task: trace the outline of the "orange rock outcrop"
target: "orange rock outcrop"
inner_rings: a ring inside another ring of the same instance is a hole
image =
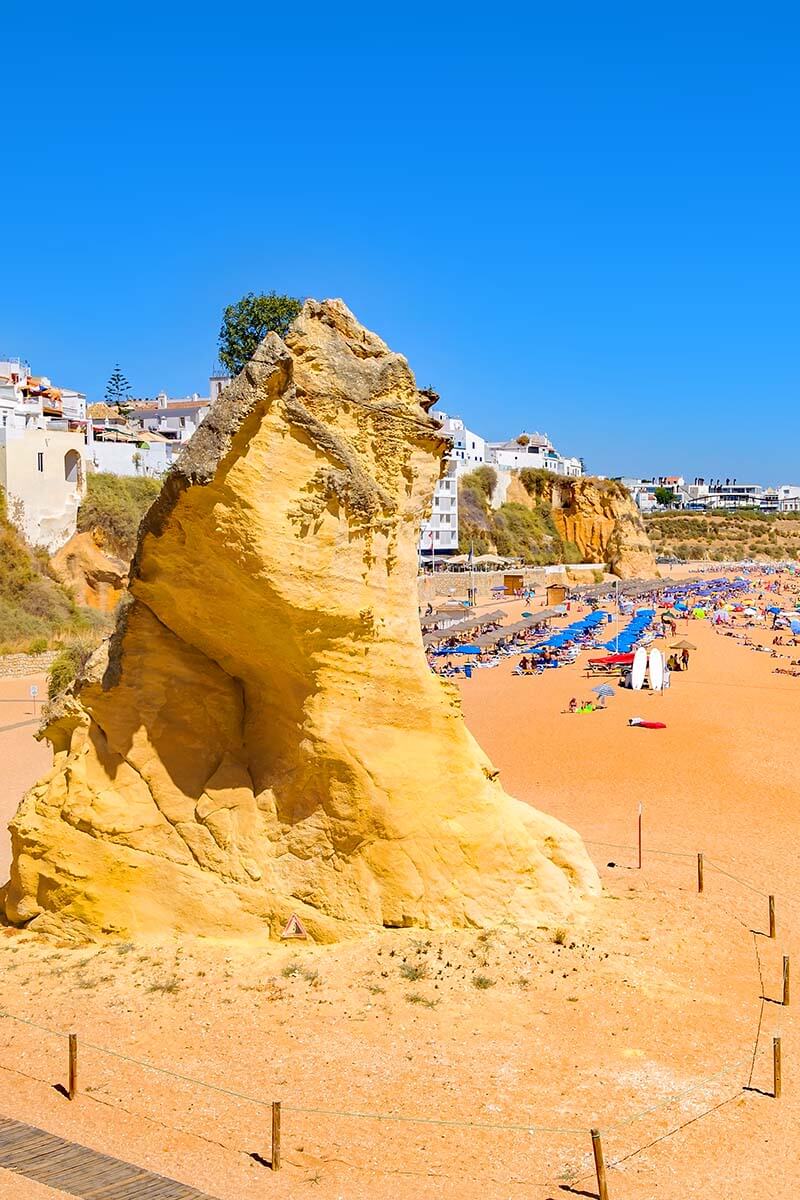
[[[128,578],[128,564],[107,549],[99,532],[77,532],[51,557],[50,566],[55,576],[63,585],[70,589],[79,605],[92,608],[105,613],[112,613],[124,594]]]

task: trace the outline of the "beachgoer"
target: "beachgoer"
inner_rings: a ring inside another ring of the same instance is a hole
[[[682,670],[688,670],[689,666],[689,653],[688,649],[684,648],[681,653]]]

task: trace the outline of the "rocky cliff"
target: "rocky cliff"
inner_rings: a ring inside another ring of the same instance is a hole
[[[91,660],[84,679],[52,708],[47,734],[56,750],[53,771],[26,796],[12,824],[13,866],[5,901],[9,920],[42,928],[133,936],[172,929],[220,936],[277,934],[296,912],[313,938],[327,941],[374,926],[485,926],[506,918],[524,926],[571,910],[598,888],[597,876],[576,833],[504,794],[494,770],[465,728],[455,689],[429,673],[422,652],[415,593],[417,533],[445,448],[406,361],[358,323],[341,302],[308,302],[285,341],[269,334],[246,369],[217,401],[141,526],[130,586],[111,642]]]
[[[627,490],[613,481],[587,477],[554,484],[551,504],[554,519],[564,538],[577,544],[587,561],[607,562],[612,572],[621,578],[653,578],[656,574],[655,557],[639,511]]]
[[[562,479],[556,476],[543,477],[541,472],[527,473],[538,477],[532,482],[524,472],[513,474],[505,494],[505,501],[530,506],[545,501],[556,529],[564,542],[575,544],[584,562],[607,563],[612,572],[622,578],[653,578],[656,574],[655,556],[641,516],[627,489],[614,481],[603,480],[588,476],[575,479]]]
[[[60,583],[71,591],[79,605],[95,609],[105,613],[112,613],[124,594],[128,578],[128,563],[110,551],[100,530],[89,532],[77,532],[50,559],[51,570]]]

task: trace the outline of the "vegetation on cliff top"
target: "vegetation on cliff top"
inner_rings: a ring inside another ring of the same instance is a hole
[[[800,559],[800,513],[767,514],[754,509],[741,509],[728,512],[707,513],[682,511],[651,514],[645,518],[645,524],[656,554],[660,556],[672,555],[685,560],[707,559],[719,562],[752,558],[765,560]]]
[[[149,477],[133,477],[119,476],[107,473],[88,474],[86,496],[79,510],[77,526],[79,532],[89,532],[100,531],[108,548],[123,559],[129,560],[135,551],[139,525],[144,514],[158,495],[161,485],[160,481]]]
[[[575,544],[563,539],[556,528],[549,499],[553,481],[564,481],[546,471],[523,469],[518,476],[534,503],[532,507],[516,502],[506,502],[493,511],[489,502],[497,483],[497,473],[492,466],[482,466],[459,479],[459,520],[460,550],[465,553],[472,549],[476,555],[493,552],[503,556],[520,558],[527,564],[577,563],[582,561],[581,552]]]
[[[269,332],[274,331],[282,338],[286,336],[292,323],[302,308],[302,302],[297,298],[277,294],[273,291],[267,294],[248,293],[237,302],[225,307],[218,341],[220,362],[230,375],[237,375],[252,357],[261,341]]]

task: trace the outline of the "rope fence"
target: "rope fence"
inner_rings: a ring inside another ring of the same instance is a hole
[[[609,1200],[608,1172],[655,1143],[650,1142],[606,1162],[600,1130],[584,1126],[557,1126],[525,1121],[451,1119],[399,1113],[346,1110],[286,1103],[257,1096],[147,1061],[125,1053],[60,1030],[5,1009],[0,1009],[0,1018],[68,1042],[67,1087],[58,1089],[72,1101],[79,1094],[87,1099],[189,1135],[239,1153],[243,1150],[132,1109],[119,1101],[111,1102],[79,1086],[79,1049],[94,1052],[156,1074],[263,1109],[271,1114],[269,1158],[250,1154],[276,1172],[281,1166],[281,1131],[283,1114],[450,1129],[492,1133],[501,1132],[585,1139],[591,1148],[582,1158],[582,1167],[572,1171],[569,1178],[588,1178],[592,1161],[599,1197]],[[683,1127],[713,1112],[734,1098],[754,1092],[752,1081],[761,1038],[766,998],[757,931],[752,929],[757,973],[761,987],[760,1006],[752,1049],[746,1057],[727,1064],[718,1071],[672,1093],[660,1101],[603,1126],[606,1134],[622,1131],[657,1112],[682,1102],[698,1091],[711,1088],[738,1071],[746,1079],[731,1096],[707,1108],[654,1140],[659,1141],[677,1134]],[[704,867],[768,901],[768,932],[760,935],[774,940],[776,936],[775,894],[768,893],[700,853],[645,848],[645,854],[697,862],[697,894],[706,894]],[[772,1049],[773,1099],[782,1096],[783,1057],[780,1037],[774,1035]],[[786,1007],[790,1002],[790,959],[784,954],[781,999],[774,1001]],[[638,846],[587,840],[587,844],[635,852]],[[17,1068],[0,1064],[4,1069],[35,1079]],[[723,905],[723,910],[740,924],[747,924]],[[391,1174],[415,1174],[411,1171],[387,1171]],[[800,900],[782,897],[797,905]],[[355,1169],[369,1169],[349,1162]],[[504,1182],[532,1182],[508,1179]],[[642,847],[638,845],[640,865]]]

